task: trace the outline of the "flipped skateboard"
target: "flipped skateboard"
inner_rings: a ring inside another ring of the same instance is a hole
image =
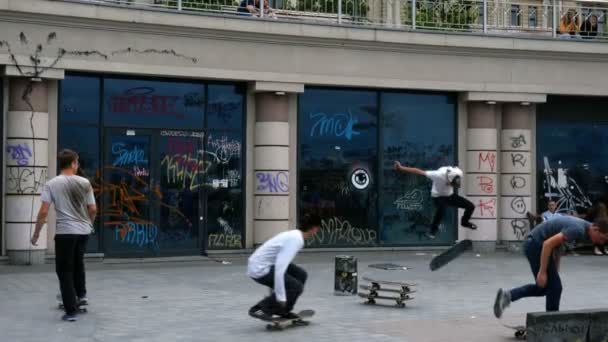
[[[431,260],[430,267],[431,271],[434,271],[444,266],[455,259],[466,251],[472,248],[472,241],[467,239],[460,241],[442,253],[438,255]]]
[[[86,306],[88,306],[88,302],[84,301],[79,301],[77,298],[76,302],[77,308],[78,313],[87,313],[88,311]],[[65,310],[65,308],[60,294],[56,296],[57,302],[57,308],[60,310]]]
[[[517,339],[524,340],[527,338],[527,329],[525,326],[521,325],[512,326],[510,325],[500,323],[505,327],[515,331],[514,335]]]
[[[267,322],[266,329],[275,331],[284,329],[291,326],[306,326],[310,324],[310,322],[304,319],[314,316],[315,310],[303,310],[295,314],[299,317],[295,318],[289,318],[273,317],[269,319],[258,318]]]
[[[405,307],[405,301],[414,299],[414,297],[410,295],[415,292],[410,288],[417,285],[408,283],[398,282],[377,280],[363,276],[363,280],[372,283],[369,285],[360,285],[360,288],[368,291],[367,293],[363,292],[359,292],[359,296],[367,299],[366,304],[375,304],[377,299],[390,300],[394,300],[399,307]],[[391,293],[396,295],[395,296],[383,295],[379,292]],[[393,286],[393,288],[384,286],[381,285],[386,285]]]

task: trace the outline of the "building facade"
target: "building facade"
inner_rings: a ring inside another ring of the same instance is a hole
[[[556,199],[561,212],[580,211],[605,198],[608,180],[607,147],[608,137],[608,43],[523,36],[409,31],[157,10],[134,6],[65,1],[26,0],[0,3],[3,126],[2,253],[15,263],[39,263],[53,253],[54,218],[50,217],[41,245],[34,247],[29,244],[44,182],[58,173],[55,157],[59,149],[70,148],[80,153],[82,173],[92,182],[100,211],[88,249],[108,257],[137,257],[199,255],[207,251],[249,249],[277,233],[295,227],[298,216],[307,211],[320,212],[324,224],[308,248],[347,248],[433,246],[448,245],[461,238],[473,239],[477,250],[494,250],[498,243],[516,247],[530,229],[525,213],[541,211],[548,198]],[[425,237],[434,211],[430,198],[430,182],[423,177],[396,174],[392,169],[394,160],[425,169],[457,164],[466,172],[461,192],[477,205],[473,218],[479,229],[474,231],[458,228],[457,211],[446,214],[436,241]]]

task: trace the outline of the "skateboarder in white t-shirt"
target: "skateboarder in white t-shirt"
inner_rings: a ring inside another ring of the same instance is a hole
[[[431,224],[431,230],[428,235],[431,239],[435,239],[446,207],[452,207],[463,208],[465,211],[461,219],[461,226],[471,229],[477,229],[476,225],[470,222],[471,217],[475,208],[474,204],[470,201],[458,195],[454,190],[460,187],[461,181],[463,174],[462,170],[457,167],[447,166],[441,167],[437,170],[427,171],[413,167],[403,167],[399,161],[395,161],[394,168],[399,172],[415,174],[425,176],[432,181],[431,197],[437,209]]]
[[[306,271],[292,262],[299,251],[305,244],[305,240],[314,237],[321,225],[321,220],[319,216],[312,214],[304,214],[298,229],[283,232],[278,234],[260,246],[249,258],[247,273],[253,280],[274,290],[274,292],[252,307],[249,311],[249,315],[259,319],[270,320],[274,314],[285,318],[298,318],[291,312],[298,298],[302,294],[307,277]]]

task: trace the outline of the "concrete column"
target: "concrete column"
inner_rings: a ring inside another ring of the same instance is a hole
[[[476,207],[471,221],[479,228],[475,231],[460,227],[459,236],[473,240],[474,250],[487,252],[495,250],[497,235],[498,202],[497,197],[497,175],[499,167],[499,162],[497,156],[497,121],[498,107],[484,102],[468,102],[468,119],[466,155],[466,197],[474,203]]]
[[[37,247],[32,246],[29,241],[34,230],[37,212],[40,206],[40,195],[42,188],[47,180],[48,168],[48,104],[47,83],[43,81],[31,83],[31,90],[28,97],[29,101],[23,100],[23,95],[27,93],[30,80],[26,78],[11,78],[10,83],[9,107],[7,119],[5,160],[6,164],[5,181],[6,185],[5,194],[6,213],[5,218],[7,253],[12,264],[39,264],[44,263],[47,246],[47,230],[43,228]]]
[[[503,106],[501,138],[501,213],[499,237],[510,249],[517,248],[518,244],[513,244],[509,242],[522,241],[530,229],[526,214],[532,207],[531,201],[532,189],[531,173],[532,169],[531,140],[531,118],[535,109],[534,105],[522,105],[518,103],[510,103]]]
[[[278,233],[289,229],[289,216],[290,212],[289,201],[290,188],[289,171],[289,144],[290,140],[289,131],[289,95],[284,93],[266,92],[256,93],[255,101],[256,115],[254,146],[254,235],[254,244],[260,244]]]

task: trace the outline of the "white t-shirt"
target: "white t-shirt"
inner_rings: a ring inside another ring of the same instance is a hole
[[[425,172],[426,177],[428,177],[432,182],[431,197],[438,197],[451,196],[454,192],[453,186],[450,185],[448,179],[448,170],[452,168],[449,167],[441,167],[440,169]]]
[[[56,215],[56,235],[70,234],[81,235],[87,235],[91,233],[93,224],[88,213],[88,205],[95,205],[94,193],[90,182],[85,178],[75,175],[70,176],[60,175],[48,181],[45,185],[41,194],[41,202],[54,204]]]
[[[278,301],[286,301],[286,295],[284,281],[284,275],[289,265],[298,253],[304,246],[304,239],[301,231],[296,229],[281,233],[267,241],[261,246],[249,257],[247,274],[249,277],[257,279],[267,275],[273,265],[275,266],[274,281],[274,290]]]

